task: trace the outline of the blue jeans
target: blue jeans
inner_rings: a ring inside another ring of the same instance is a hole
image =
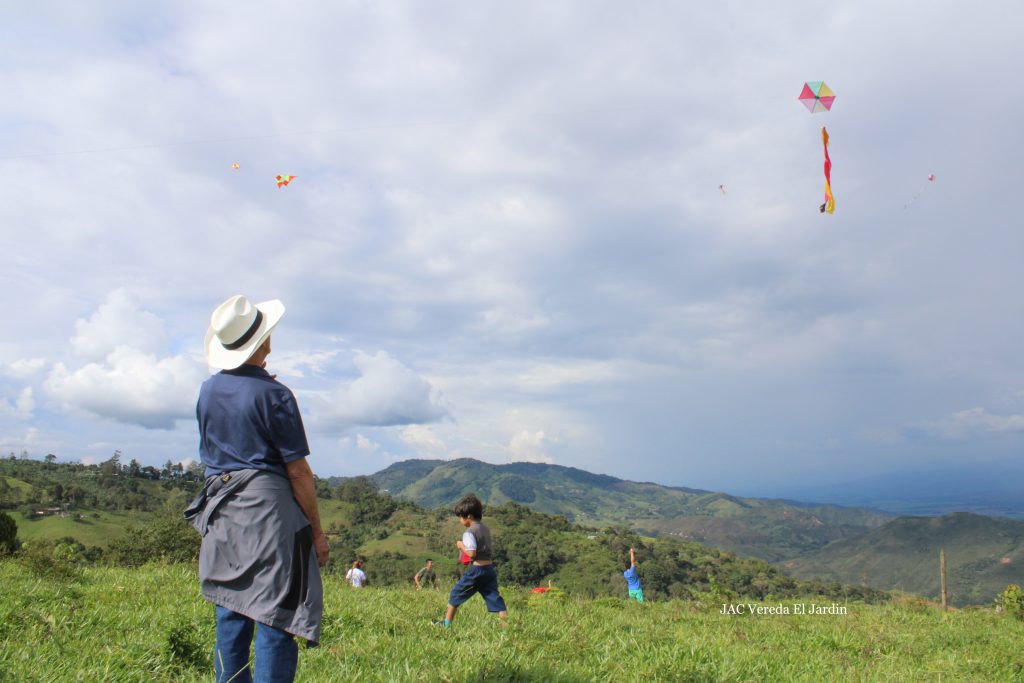
[[[292,635],[282,630],[261,623],[257,625],[252,619],[216,605],[216,636],[215,669],[217,683],[253,683],[254,679],[249,667],[249,653],[255,625],[256,631],[255,658],[255,683],[293,682],[297,666],[298,646]]]

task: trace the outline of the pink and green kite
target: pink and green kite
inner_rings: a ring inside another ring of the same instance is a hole
[[[830,110],[835,99],[835,94],[823,81],[815,81],[811,82],[806,82],[798,99],[806,106],[811,113],[816,113]]]

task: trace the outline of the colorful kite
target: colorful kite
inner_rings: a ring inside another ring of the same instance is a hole
[[[829,137],[826,128],[822,126],[822,138],[824,150],[825,199],[825,203],[820,206],[820,213],[834,213],[834,199],[830,185],[830,179],[831,163],[828,150]]]
[[[727,193],[723,184],[720,184],[718,187],[719,189],[723,195]]]
[[[813,82],[806,82],[798,98],[808,109],[812,113],[816,113],[830,110],[836,97],[834,92],[823,82],[819,81]]]
[[[297,177],[292,175],[282,175],[284,174],[276,176],[277,185],[280,189],[283,186],[287,186],[293,179]]]
[[[230,166],[233,170],[237,170],[240,169],[240,164],[236,163],[234,163]]]

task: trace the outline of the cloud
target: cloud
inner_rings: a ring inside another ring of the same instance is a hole
[[[508,447],[512,461],[533,462],[552,464],[554,460],[546,453],[548,439],[544,431],[529,432],[522,431],[512,436]]]
[[[186,435],[136,433],[134,424],[167,424],[191,410],[193,388],[164,368],[195,358],[211,308],[230,294],[283,299],[290,309],[269,362],[310,408],[311,437],[333,452],[340,432],[355,427],[387,449],[485,458],[554,457],[562,464],[609,467],[617,475],[654,467],[666,481],[716,472],[722,482],[788,472],[801,457],[789,444],[838,440],[833,469],[873,466],[855,454],[871,451],[879,463],[905,456],[897,443],[878,449],[863,434],[898,433],[908,423],[944,414],[959,396],[991,407],[1004,390],[1021,386],[1018,341],[1024,334],[1022,274],[1013,208],[1015,160],[1004,151],[1021,147],[1022,92],[1004,88],[1021,59],[1019,6],[935,6],[923,23],[913,7],[874,2],[820,6],[807,0],[783,8],[734,4],[628,6],[614,3],[399,4],[321,2],[304,14],[279,3],[256,2],[245,14],[209,2],[141,9],[84,2],[58,16],[25,2],[11,10],[0,137],[10,142],[3,186],[6,314],[0,361],[25,358],[0,369],[3,416],[19,428],[28,405],[45,441],[66,450],[100,438],[162,461],[179,457]],[[840,96],[827,119],[832,136],[837,214],[821,217],[820,117],[806,114],[795,98],[805,78],[825,78]],[[999,406],[1003,414],[954,416],[931,427],[937,433],[970,435],[948,446],[969,459],[979,438],[1007,429],[1020,409]],[[133,387],[125,372],[136,357],[142,384],[163,372],[167,396]],[[389,350],[357,357],[355,374],[335,348],[340,337],[348,348]],[[998,90],[1002,107],[977,108],[976,92]],[[939,177],[911,208],[900,209],[932,171]],[[278,191],[271,179],[280,172],[297,173],[297,183]],[[825,55],[820,74],[807,73],[809,55]],[[76,414],[49,410],[55,397]],[[90,396],[98,388],[127,394]],[[806,34],[810,14],[820,30]]]
[[[280,354],[275,353],[273,357],[268,361],[268,367],[276,374],[287,377],[302,378],[306,376],[306,370],[316,375],[321,374],[330,367],[331,361],[341,352],[337,351],[313,351],[309,352],[288,352]]]
[[[1024,415],[997,415],[990,413],[983,407],[975,407],[954,413],[942,420],[924,423],[920,426],[927,432],[944,439],[961,440],[980,436],[1005,433],[1024,432]]]
[[[373,452],[379,449],[380,445],[362,434],[356,434],[356,446],[360,451]]]
[[[446,458],[448,454],[448,449],[444,442],[429,426],[419,425],[409,425],[402,429],[399,434],[400,440],[412,449],[415,457],[431,459]]]
[[[393,426],[436,422],[450,415],[440,393],[427,381],[384,351],[379,351],[372,355],[358,351],[353,361],[360,374],[359,378],[335,391],[327,400],[323,415],[319,421],[323,423],[329,422],[346,427],[358,425],[373,426]]]
[[[43,358],[33,358],[29,359],[20,359],[11,363],[0,366],[0,376],[4,376],[16,379],[25,379],[36,374],[45,367],[47,361]]]
[[[26,417],[30,416],[35,406],[35,402],[33,396],[33,391],[32,387],[25,387],[20,393],[15,404],[17,410],[19,414]]]
[[[18,392],[17,396],[12,399],[5,398],[0,395],[0,415],[6,415],[19,420],[23,420],[31,418],[35,405],[35,401],[32,387],[24,387]]]
[[[157,429],[173,429],[177,420],[194,418],[195,402],[199,386],[207,376],[201,365],[191,358],[180,356],[160,358],[135,349],[119,347],[107,355],[102,363],[90,363],[76,370],[69,370],[62,362],[56,365],[45,382],[45,389],[68,407],[122,423]]]
[[[118,288],[111,292],[105,301],[88,320],[78,319],[75,324],[76,335],[71,339],[71,348],[75,354],[92,359],[101,359],[118,347],[129,347],[140,351],[159,352],[166,347],[168,340],[164,322],[154,314],[140,308],[137,298],[126,288]]]

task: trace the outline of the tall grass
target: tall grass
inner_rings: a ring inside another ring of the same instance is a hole
[[[640,605],[616,599],[558,602],[511,590],[503,591],[511,611],[507,628],[476,599],[464,606],[451,630],[432,626],[429,621],[442,615],[447,593],[406,589],[351,589],[333,577],[327,577],[323,644],[300,653],[299,681],[552,681],[556,682],[641,680],[704,681],[819,681],[846,680],[917,681],[937,680],[994,681],[1024,680],[1024,622],[992,610],[974,609],[943,614],[920,602],[875,606],[848,604],[846,615],[721,615],[721,605],[673,601]],[[141,569],[89,568],[72,580],[41,579],[17,561],[0,562],[0,681],[206,681],[212,676],[213,608],[200,599],[194,567],[150,565]]]

